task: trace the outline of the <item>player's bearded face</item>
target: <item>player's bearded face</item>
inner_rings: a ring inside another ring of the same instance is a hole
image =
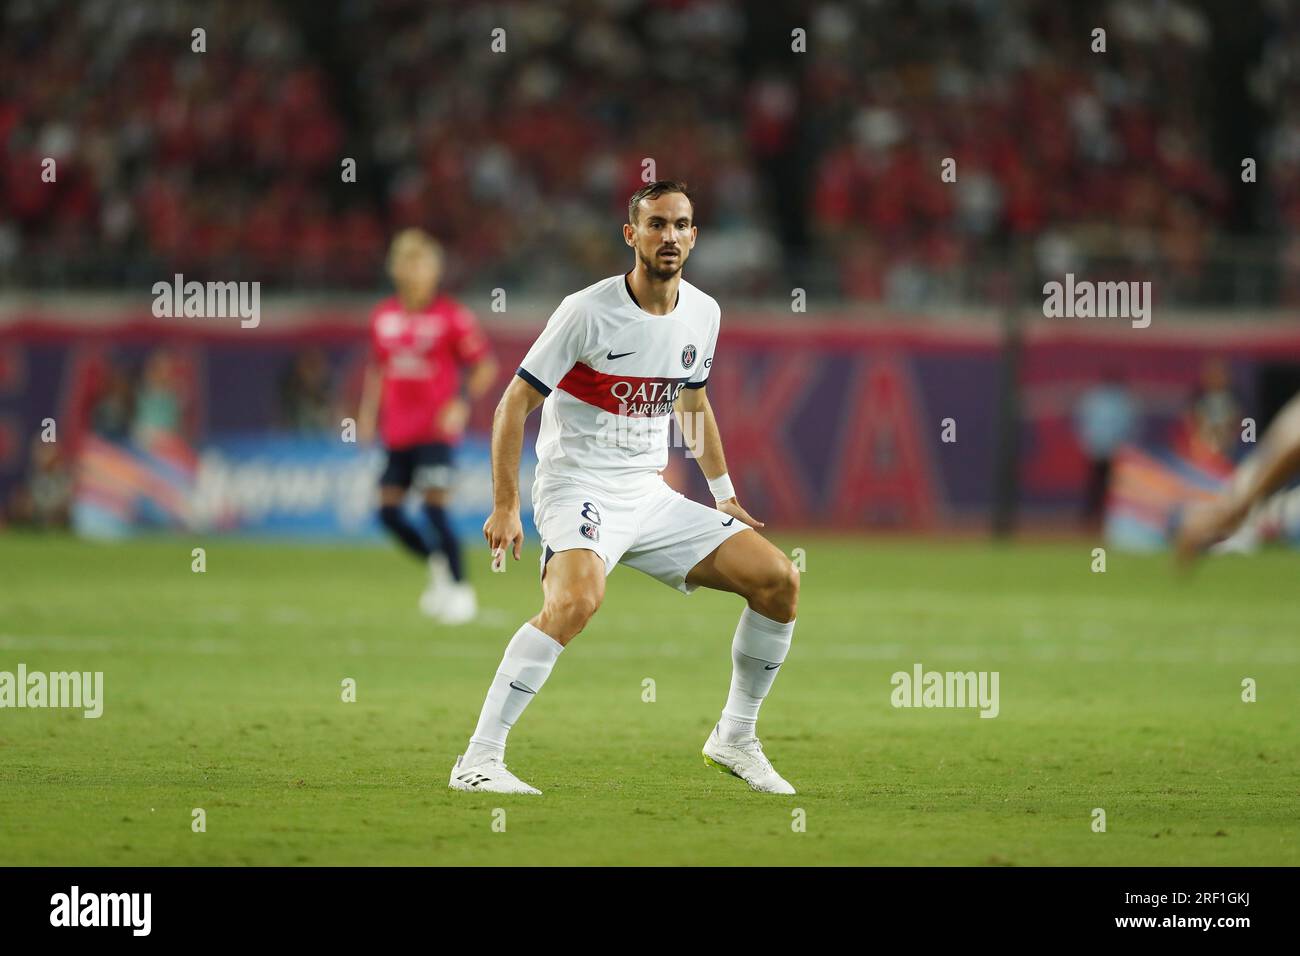
[[[681,194],[667,194],[654,200],[642,200],[640,220],[634,228],[635,247],[638,258],[648,274],[660,280],[669,279],[681,271],[694,243],[695,235],[690,202]]]
[[[677,257],[667,254],[661,254],[659,242],[649,243],[649,250],[643,246],[638,246],[638,257],[648,273],[658,279],[669,279],[680,271],[689,251],[684,250]]]

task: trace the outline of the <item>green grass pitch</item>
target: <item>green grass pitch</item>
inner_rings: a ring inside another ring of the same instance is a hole
[[[604,608],[570,647],[512,735],[508,763],[544,797],[451,793],[445,784],[508,637],[539,605],[535,542],[504,576],[488,574],[486,551],[470,552],[484,614],[475,626],[441,631],[416,612],[423,569],[394,550],[324,548],[176,538],[107,546],[10,534],[0,539],[0,669],[104,671],[105,712],[97,721],[68,710],[0,709],[0,864],[118,865],[359,864],[722,864],[1191,865],[1300,863],[1296,808],[1300,793],[1300,554],[1213,559],[1188,580],[1174,576],[1163,558],[1110,554],[1107,573],[1090,572],[1092,543],[1021,545],[829,538],[777,538],[782,547],[807,551],[795,645],[758,723],[768,754],[800,792],[792,798],[761,795],[705,766],[699,751],[725,698],[739,598],[703,591],[686,598],[625,567],[611,575]],[[919,662],[928,670],[1000,672],[1000,716],[981,720],[975,710],[892,708],[890,676]],[[207,573],[192,573],[190,548],[207,546]],[[1242,680],[1257,681],[1258,702],[1242,702]],[[206,833],[191,831],[192,809],[206,811]],[[356,680],[357,702],[341,701],[343,679]],[[1106,811],[1106,832],[1093,832],[1093,808]],[[655,701],[643,702],[644,679],[655,680]]]

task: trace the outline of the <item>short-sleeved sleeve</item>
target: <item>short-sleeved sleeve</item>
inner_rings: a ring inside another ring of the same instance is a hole
[[[552,390],[580,359],[585,350],[586,324],[584,313],[567,297],[551,316],[541,334],[535,341],[523,359],[516,374],[544,395],[549,395]]]
[[[462,306],[456,309],[453,315],[450,327],[453,339],[453,349],[458,362],[463,365],[471,365],[483,359],[490,351],[488,340],[482,331],[472,311]]]
[[[685,388],[699,388],[704,387],[711,372],[720,326],[720,314],[714,318],[707,344],[691,376],[685,384]]]

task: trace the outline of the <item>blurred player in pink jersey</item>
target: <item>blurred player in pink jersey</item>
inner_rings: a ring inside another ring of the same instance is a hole
[[[370,319],[373,360],[367,371],[359,418],[361,441],[372,441],[376,425],[388,456],[380,482],[380,520],[407,550],[427,560],[431,579],[419,602],[422,612],[446,624],[460,624],[472,620],[478,611],[474,590],[465,578],[460,546],[446,511],[453,481],[453,452],[468,419],[470,403],[482,396],[495,380],[497,369],[486,340],[469,309],[438,290],[442,261],[441,246],[421,229],[405,229],[394,238],[388,255],[388,270],[398,293],[375,306]],[[411,487],[420,492],[434,542],[407,519],[402,505]],[[467,370],[462,394],[461,369]]]

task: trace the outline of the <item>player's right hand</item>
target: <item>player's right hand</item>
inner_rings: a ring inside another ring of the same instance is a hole
[[[523,530],[518,509],[494,508],[483,526],[484,537],[492,551],[510,548],[516,561],[521,558],[523,538]]]
[[[722,512],[738,518],[744,523],[755,529],[765,527],[765,523],[753,518],[744,508],[739,505],[737,497],[733,497],[717,502],[715,507]]]

